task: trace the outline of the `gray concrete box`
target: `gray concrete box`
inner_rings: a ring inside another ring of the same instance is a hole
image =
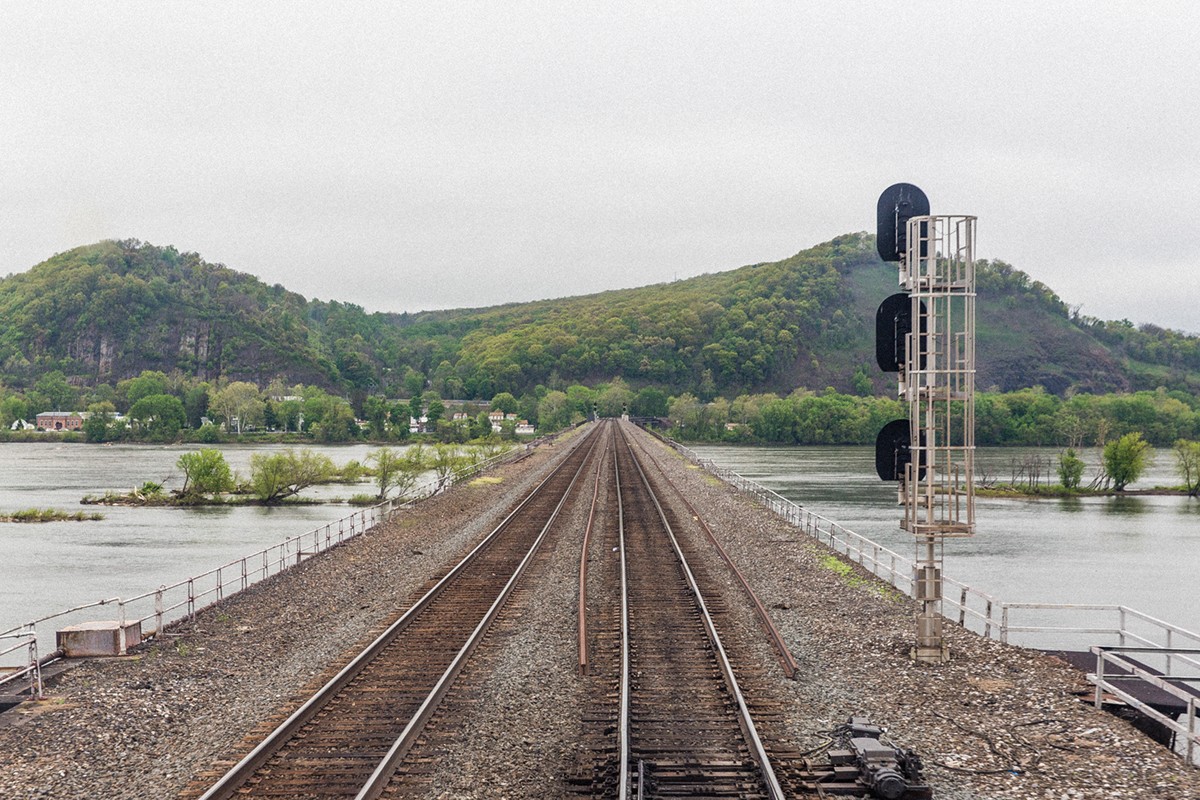
[[[121,637],[124,634],[124,645],[126,650],[141,643],[141,627],[140,622],[127,623],[122,629],[118,621],[99,621],[72,625],[56,632],[56,645],[68,657],[116,656],[122,654]]]

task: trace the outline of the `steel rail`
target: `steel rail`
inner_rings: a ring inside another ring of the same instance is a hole
[[[663,525],[674,552],[698,607],[704,625],[729,691],[735,701],[738,711],[738,718],[753,756],[757,762],[770,797],[774,800],[783,800],[784,794],[752,717],[701,591],[656,494],[653,489],[637,456],[629,442],[626,432],[619,428],[634,464]]]
[[[197,800],[227,800],[297,732],[318,714],[325,705],[344,688],[426,608],[442,593],[443,589],[463,572],[479,554],[489,547],[521,512],[565,466],[571,454],[589,440],[591,435],[577,443],[559,465],[553,470],[483,539],[440,580],[371,643],[298,708],[203,794]]]
[[[756,614],[771,640],[783,667],[786,677],[795,681],[798,674],[798,666],[788,647],[782,634],[772,621],[766,608],[752,588],[744,574],[728,554],[704,519],[689,500],[665,472],[657,460],[639,442],[638,447],[657,468],[661,476],[687,508],[692,517],[703,529],[708,539],[736,578],[755,609]]]
[[[629,769],[631,712],[630,649],[627,566],[625,544],[624,503],[620,487],[620,471],[616,451],[616,431],[612,434],[614,479],[617,498],[620,596],[621,651],[619,717],[618,724],[619,768],[619,800],[628,800],[630,782],[632,778]],[[639,773],[638,788],[638,799],[642,796],[642,779]]]
[[[603,455],[597,459],[593,495],[588,519],[582,541],[579,574],[578,640],[578,662],[580,675],[586,675],[588,671],[587,622],[587,590],[589,543],[595,519],[601,482],[601,472],[603,464]],[[606,429],[609,423],[605,423]]]
[[[579,466],[556,506],[528,551],[491,606],[411,719],[389,749],[359,793],[355,796],[355,800],[376,800],[382,795],[396,768],[406,755],[474,651],[503,607],[570,497],[580,476],[602,438],[597,434],[587,455]]]

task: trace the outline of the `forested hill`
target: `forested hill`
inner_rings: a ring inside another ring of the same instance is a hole
[[[622,378],[634,387],[653,384],[672,394],[688,391],[707,396],[831,386],[847,392],[892,391],[892,379],[874,368],[873,315],[880,301],[896,289],[895,266],[879,261],[871,236],[850,233],[786,259],[670,283],[585,296],[481,309],[372,315],[351,304],[314,301],[191,254],[132,241],[107,241],[61,253],[24,273],[0,279],[0,379],[11,386],[27,386],[47,371],[60,370],[80,384],[114,383],[149,369],[200,377],[311,383],[360,395],[380,391],[396,396],[421,385],[448,397],[488,399],[501,390],[523,395],[539,385],[552,387]],[[1003,262],[978,263],[978,386],[1010,390],[1039,384],[1052,393],[1121,391],[1162,386],[1200,391],[1200,339],[1154,327],[1076,317],[1051,290]],[[398,296],[390,304],[402,309],[407,299]]]

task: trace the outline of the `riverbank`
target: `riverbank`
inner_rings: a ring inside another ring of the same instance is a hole
[[[1136,497],[1140,496],[1169,497],[1196,497],[1184,488],[1158,487],[1142,489],[1126,489],[1120,490],[1110,489],[1068,488],[1058,485],[1031,487],[1024,485],[1011,485],[1002,484],[990,486],[977,486],[975,490],[976,496],[988,498],[1035,499],[1089,498],[1096,497]]]

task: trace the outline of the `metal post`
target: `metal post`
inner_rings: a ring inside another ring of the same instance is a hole
[[[1096,648],[1097,657],[1096,678],[1096,684],[1094,696],[1094,706],[1098,709],[1102,709],[1102,697],[1104,678],[1104,659],[1103,650]]]
[[[155,594],[155,635],[160,638],[163,633],[163,620],[164,610],[163,593],[165,589],[165,585],[160,585]]]
[[[1000,632],[1000,640],[1003,644],[1008,642],[1008,632],[1009,610],[1007,604],[1002,604],[1002,616]]]
[[[1187,720],[1187,731],[1188,735],[1187,748],[1187,761],[1189,765],[1195,765],[1194,759],[1195,755],[1196,737],[1196,731],[1195,724],[1197,715],[1196,712],[1197,701],[1194,697],[1189,699],[1188,703]]]
[[[118,600],[118,655],[123,656],[127,654],[126,637],[125,628],[126,630],[126,612],[124,600]]]
[[[42,699],[43,693],[43,686],[40,660],[38,656],[37,639],[36,632],[32,632],[32,637],[29,642],[29,656],[31,668],[31,674],[30,691],[33,698],[38,700]]]

